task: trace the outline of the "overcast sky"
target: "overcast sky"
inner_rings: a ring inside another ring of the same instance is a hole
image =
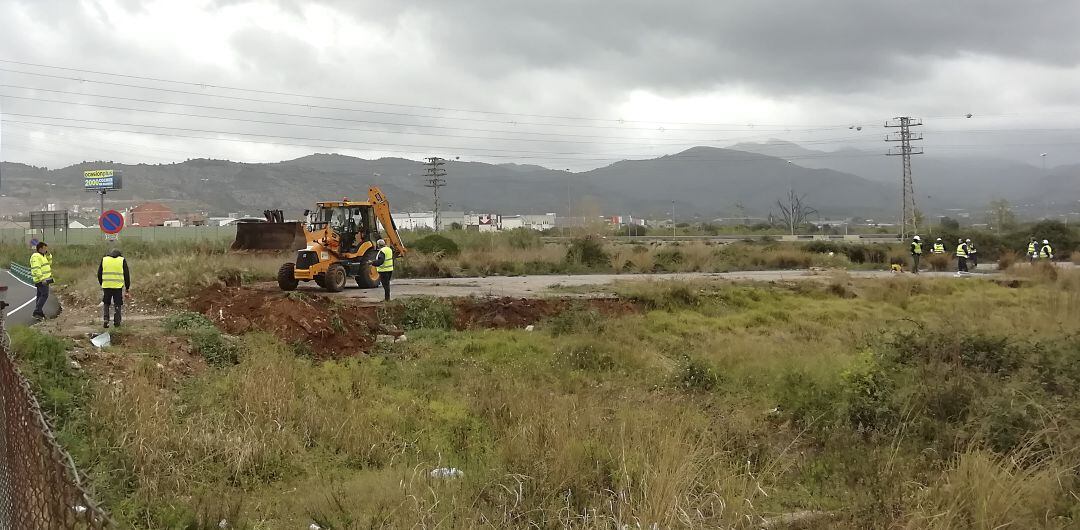
[[[0,91],[3,159],[55,167],[85,160],[162,163],[206,156],[256,162],[288,159],[319,151],[363,156],[444,157],[579,169],[602,166],[619,159],[655,157],[699,145],[719,146],[777,138],[824,150],[851,148],[885,152],[883,121],[900,114],[924,118],[927,153],[997,155],[1037,164],[1045,151],[1049,165],[1080,162],[1080,101],[1079,2],[974,0],[886,2],[860,0],[540,1],[193,0],[0,0]]]

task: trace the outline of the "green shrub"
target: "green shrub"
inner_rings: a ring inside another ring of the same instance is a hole
[[[566,262],[577,264],[591,268],[609,265],[610,258],[599,239],[594,237],[581,237],[572,240],[567,251],[566,258]]]
[[[784,373],[776,385],[775,393],[780,411],[789,417],[797,427],[823,430],[832,423],[836,413],[839,394],[836,384],[824,384],[803,370],[791,370]]]
[[[664,271],[672,271],[677,269],[678,265],[682,264],[685,259],[683,254],[678,248],[666,248],[658,251],[654,259],[654,267],[657,272]]]
[[[596,310],[580,304],[574,304],[544,321],[542,327],[548,330],[554,335],[568,335],[576,333],[597,333],[601,328],[604,320],[601,314]]]
[[[16,327],[10,331],[12,348],[18,360],[23,374],[30,383],[37,396],[42,409],[52,418],[64,421],[72,415],[82,399],[84,393],[83,382],[72,369],[66,355],[68,344],[59,339],[28,328]]]
[[[454,307],[445,300],[432,297],[411,297],[402,299],[398,303],[398,323],[405,329],[441,329],[448,330],[453,328],[456,314]]]
[[[709,392],[718,388],[722,380],[721,377],[710,364],[700,359],[686,357],[680,365],[679,369],[675,375],[676,384],[681,388],[693,391]]]
[[[168,316],[164,319],[163,324],[165,328],[170,331],[175,331],[190,330],[209,327],[213,329],[214,325],[204,314],[188,311],[183,311]]]
[[[217,367],[225,367],[234,365],[239,362],[239,349],[236,344],[227,339],[214,327],[195,329],[190,332],[191,345],[197,353],[202,356],[209,365]]]
[[[878,359],[870,354],[865,356],[841,374],[844,394],[844,403],[847,410],[847,418],[851,426],[859,430],[879,430],[890,426],[896,418],[896,413],[892,405],[893,383]]]
[[[558,359],[573,369],[585,371],[607,371],[615,367],[616,363],[606,345],[590,340],[576,342],[568,345],[557,352]]]
[[[439,254],[445,256],[457,256],[460,252],[460,248],[456,242],[444,236],[437,234],[430,234],[415,241],[410,245],[413,249],[426,254]]]
[[[543,244],[539,234],[536,230],[525,228],[517,228],[509,231],[505,236],[510,247],[520,249],[538,248]]]

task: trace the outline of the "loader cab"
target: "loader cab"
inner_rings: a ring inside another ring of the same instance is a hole
[[[378,232],[375,227],[372,209],[369,203],[319,203],[319,208],[309,215],[309,232],[319,231],[329,227],[340,239],[343,251],[349,253],[356,252],[364,241],[374,241],[378,239]]]

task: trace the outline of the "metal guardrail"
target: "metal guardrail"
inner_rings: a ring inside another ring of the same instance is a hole
[[[8,268],[11,273],[18,278],[28,284],[33,284],[31,272],[29,267],[11,261]]]
[[[43,529],[80,530],[98,530],[114,527],[107,514],[96,505],[81,485],[78,473],[70,457],[57,442],[26,379],[18,371],[4,323],[4,313],[0,311],[0,530]]]

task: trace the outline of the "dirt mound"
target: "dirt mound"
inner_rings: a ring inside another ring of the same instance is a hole
[[[338,358],[359,355],[370,350],[380,329],[375,307],[352,304],[340,304],[327,297],[303,293],[278,293],[239,288],[211,288],[196,296],[191,305],[192,309],[205,315],[227,333],[236,334],[259,330],[271,333],[286,343],[305,346],[318,358]]]
[[[551,317],[570,308],[576,304],[608,316],[623,315],[641,311],[638,307],[629,302],[613,299],[600,299],[576,300],[547,298],[543,299],[505,298],[462,298],[455,300],[454,304],[456,313],[455,328],[460,330],[485,328],[508,329],[521,328]]]

